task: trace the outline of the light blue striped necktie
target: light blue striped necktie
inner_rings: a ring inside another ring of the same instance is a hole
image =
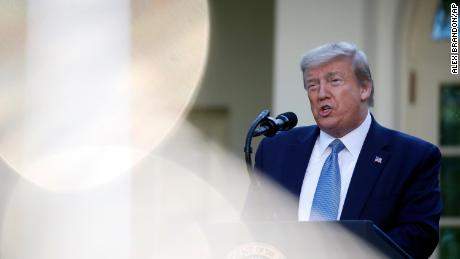
[[[341,185],[341,179],[338,161],[338,153],[345,147],[339,139],[335,139],[329,146],[332,150],[330,154],[326,159],[321,171],[321,174],[316,189],[311,209],[310,220],[336,220],[337,218],[340,199]]]

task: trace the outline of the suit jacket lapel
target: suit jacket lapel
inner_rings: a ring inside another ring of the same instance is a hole
[[[316,140],[318,136],[320,131],[318,127],[315,127],[314,130],[310,131],[306,134],[299,137],[297,143],[288,146],[287,149],[286,156],[284,160],[284,167],[286,171],[283,175],[282,181],[287,188],[294,194],[298,197],[300,194],[303,181],[308,163]]]
[[[344,204],[341,216],[341,220],[354,219],[359,219],[361,212],[364,207],[367,200],[382,171],[390,156],[390,153],[383,149],[387,142],[387,135],[385,135],[381,126],[372,117],[372,123],[362,148],[355,167]]]

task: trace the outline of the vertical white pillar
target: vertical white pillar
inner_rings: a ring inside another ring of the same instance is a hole
[[[130,144],[130,88],[128,80],[128,73],[130,58],[130,0],[67,0],[63,1],[39,0],[28,2],[27,47],[27,63],[25,97],[24,140],[23,144],[24,156],[21,171],[36,182],[45,185],[52,185],[58,180],[60,185],[56,188],[67,188],[66,184],[79,186],[82,175],[88,178],[81,184],[96,183],[130,166],[130,157],[128,148]],[[106,163],[109,156],[117,158],[110,163]]]
[[[399,57],[396,57],[396,48],[399,48],[398,44],[398,27],[397,23],[401,20],[398,16],[398,10],[402,5],[400,1],[394,0],[390,1],[382,0],[376,3],[375,8],[377,8],[374,24],[375,36],[375,46],[373,46],[375,59],[371,65],[375,88],[375,102],[374,113],[378,121],[385,126],[392,128],[398,127],[397,116],[401,107],[400,103],[400,99],[398,95],[399,80],[396,80],[396,69],[401,69]]]
[[[23,160],[19,170],[26,178],[39,185],[39,189],[25,185],[18,186],[15,196],[18,200],[14,207],[20,206],[15,228],[16,243],[12,243],[7,252],[16,258],[130,258],[131,226],[131,192],[129,180],[124,179],[121,183],[88,191],[84,188],[98,185],[116,177],[131,166],[130,145],[131,141],[129,68],[130,62],[130,0],[28,0],[27,22],[25,107],[23,152]]]

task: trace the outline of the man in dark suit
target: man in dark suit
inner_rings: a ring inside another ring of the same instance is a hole
[[[441,157],[439,149],[426,141],[383,127],[377,123],[369,111],[369,107],[373,105],[373,82],[365,54],[350,43],[341,42],[325,44],[307,53],[303,58],[301,64],[305,87],[311,107],[312,113],[317,125],[297,128],[263,140],[258,148],[256,156],[256,168],[280,184],[299,197],[298,219],[302,221],[313,220],[371,220],[392,238],[398,245],[415,258],[428,258],[438,243],[440,213],[442,209],[438,179]]]

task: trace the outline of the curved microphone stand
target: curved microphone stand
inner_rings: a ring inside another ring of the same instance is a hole
[[[263,110],[253,122],[250,127],[247,134],[244,148],[245,156],[246,163],[248,172],[251,175],[253,171],[252,160],[251,155],[253,151],[252,152],[251,142],[252,144],[252,139],[255,135],[255,131],[258,126],[265,120],[267,119],[270,114],[269,110]]]

